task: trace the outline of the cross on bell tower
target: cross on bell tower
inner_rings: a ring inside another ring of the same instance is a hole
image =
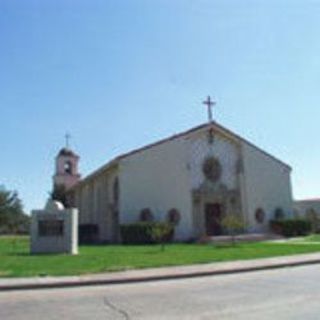
[[[207,106],[208,110],[208,117],[209,123],[212,123],[213,122],[213,118],[212,107],[217,104],[216,103],[215,101],[212,101],[210,95],[209,97],[208,95],[207,100],[203,101],[203,104]]]
[[[68,133],[66,133],[65,136],[66,144],[66,148],[69,149],[70,145],[71,135]]]

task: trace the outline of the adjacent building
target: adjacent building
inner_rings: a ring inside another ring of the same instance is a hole
[[[294,201],[294,212],[296,216],[303,217],[307,217],[311,215],[315,215],[320,216],[320,198],[313,198],[315,199],[310,199],[298,200]]]

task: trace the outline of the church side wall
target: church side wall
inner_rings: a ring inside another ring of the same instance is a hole
[[[254,232],[264,232],[268,231],[269,224],[269,220],[274,218],[274,213],[277,208],[281,208],[287,216],[291,216],[293,208],[291,184],[291,169],[248,144],[244,143],[242,144],[243,155],[244,173],[246,200],[247,216],[249,227],[249,231]],[[258,223],[255,216],[257,208],[261,208],[265,213],[265,218],[263,223]]]
[[[117,175],[118,174],[116,170],[112,170],[102,173],[93,179],[85,182],[78,186],[75,191],[75,196],[76,206],[79,210],[79,225],[93,224],[98,225],[99,230],[98,239],[100,241],[117,242],[117,232],[114,217],[114,213],[112,209],[113,201],[112,186]]]
[[[191,178],[188,170],[187,147],[187,141],[183,138],[179,138],[153,147],[132,155],[120,161],[120,223],[129,223],[139,221],[141,210],[145,208],[151,209],[157,221],[167,221],[167,214],[169,210],[173,208],[178,209],[181,215],[181,222],[176,226],[175,235],[176,240],[185,240],[190,238],[193,234],[192,208],[191,191]]]

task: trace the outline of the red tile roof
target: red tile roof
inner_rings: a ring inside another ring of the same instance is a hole
[[[295,202],[320,202],[320,198],[309,198],[305,199],[295,200]]]

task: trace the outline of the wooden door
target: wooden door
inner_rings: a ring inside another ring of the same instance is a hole
[[[217,203],[209,203],[205,205],[205,212],[206,230],[206,234],[209,236],[217,236],[222,234],[221,219],[222,218],[221,205]]]

